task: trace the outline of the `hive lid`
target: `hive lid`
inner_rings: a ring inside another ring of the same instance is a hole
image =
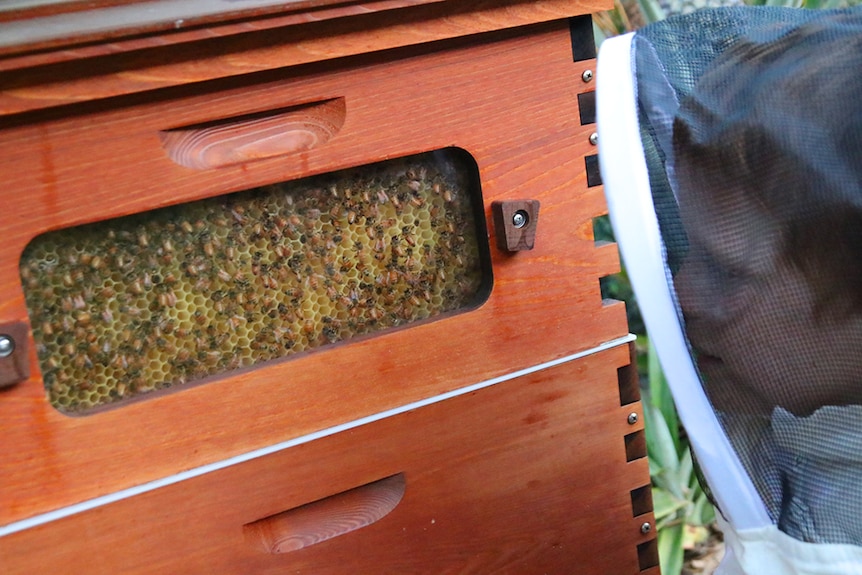
[[[588,5],[567,0],[504,0],[473,2],[450,0],[294,0],[280,3],[273,0],[103,0],[95,3],[76,0],[18,0],[0,3],[0,70],[5,79],[0,90],[0,116],[195,83],[356,56],[516,28],[526,31],[526,26],[580,16],[585,23],[591,11],[611,7],[606,0]]]
[[[0,20],[3,24],[3,33],[0,37],[0,53],[13,53],[48,47],[52,48],[133,35],[161,33],[192,29],[205,25],[219,24],[250,18],[259,19],[280,16],[293,16],[297,23],[344,17],[423,4],[441,2],[446,0],[403,0],[399,2],[322,0],[171,0],[103,0],[99,2],[83,2],[79,0],[18,0],[0,4]],[[262,22],[255,29],[267,28],[267,24]]]

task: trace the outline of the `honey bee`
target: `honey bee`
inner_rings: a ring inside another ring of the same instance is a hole
[[[245,214],[245,209],[241,206],[234,206],[230,211],[231,215],[236,223],[244,224],[246,220]]]

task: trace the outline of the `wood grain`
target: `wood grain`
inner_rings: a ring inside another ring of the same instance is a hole
[[[0,54],[64,48],[133,36],[150,36],[174,32],[179,29],[194,29],[198,38],[210,36],[214,27],[239,20],[246,22],[262,19],[269,22],[269,26],[258,24],[257,29],[273,26],[272,20],[282,20],[286,17],[300,18],[306,22],[361,14],[445,0],[287,0],[256,0],[239,3],[214,0],[101,0],[97,2],[71,1],[55,2],[27,7],[0,8],[0,22],[4,22],[4,37],[0,38]]]
[[[324,498],[256,521],[243,526],[244,538],[254,547],[273,554],[287,553],[305,548],[354,531],[377,522],[393,510],[403,497],[406,485],[404,475],[400,473],[395,475]]]
[[[277,28],[219,37],[213,29],[207,27],[205,37],[180,48],[160,37],[141,46],[138,39],[134,50],[85,57],[86,53],[74,50],[75,60],[50,64],[34,57],[25,58],[26,68],[14,60],[0,61],[0,71],[5,71],[0,94],[0,116],[190,83],[280,69],[287,67],[408,46],[415,46],[454,38],[555,20],[606,8],[606,0],[534,0],[476,0],[468,2],[422,5],[405,10],[391,10],[353,17],[311,22],[286,29]]]
[[[0,390],[28,379],[30,375],[29,336],[29,323],[18,321],[0,325],[0,337],[8,338],[12,346],[11,354],[0,358]]]
[[[601,187],[587,188],[583,156],[593,151],[587,139],[591,127],[579,125],[575,95],[586,88],[580,74],[594,62],[572,63],[568,24],[563,21],[435,46],[436,50],[368,57],[321,69],[309,68],[164,91],[24,118],[0,128],[0,167],[5,175],[0,222],[6,236],[0,246],[0,322],[28,321],[18,269],[19,258],[28,241],[41,232],[454,145],[468,151],[478,164],[487,221],[492,201],[529,197],[542,202],[541,224],[533,250],[512,256],[490,246],[494,283],[489,299],[478,309],[300,356],[86,417],[65,417],[48,404],[31,342],[31,378],[0,394],[1,525],[136,485],[581,351],[626,333],[623,304],[603,305],[597,279],[619,269],[615,246],[595,246],[591,219],[606,211]],[[349,107],[343,128],[326,146],[291,155],[200,172],[178,165],[165,155],[158,135],[165,130],[250,114],[343,96]]]
[[[498,249],[511,252],[533,249],[537,229],[540,204],[534,200],[512,200],[501,202],[493,202],[491,207],[494,220],[495,233]],[[518,214],[523,218],[520,226],[515,223],[513,218]]]
[[[574,62],[568,17],[610,7],[608,0],[316,0],[224,2],[170,0],[75,2],[0,13],[4,34],[0,41],[0,169],[3,173],[0,256],[0,325],[21,325],[28,379],[0,393],[0,526],[280,444],[254,457],[0,537],[0,574],[341,573],[541,574],[546,573],[656,574],[654,533],[641,533],[639,524],[652,521],[648,467],[641,445],[643,420],[625,345],[499,382],[498,378],[589,349],[626,333],[624,306],[601,300],[598,278],[619,269],[615,246],[594,243],[591,219],[606,212],[601,187],[588,187],[584,156],[594,153],[577,104],[592,87],[580,77],[595,61]],[[26,244],[44,232],[452,146],[466,150],[478,167],[493,279],[489,298],[472,309],[279,360],[86,416],[64,416],[46,401],[17,266]],[[519,198],[541,201],[542,225],[536,232],[534,249],[514,254],[490,241],[501,230],[492,220],[492,204]],[[441,395],[479,382],[494,384],[440,401]],[[155,18],[133,16],[156,6]]]
[[[40,573],[141,574],[313,573],[323,575],[354,573],[429,573],[449,575],[530,575],[574,573],[610,575],[636,575],[639,571],[637,545],[654,539],[655,534],[642,535],[632,517],[629,491],[649,480],[645,458],[627,464],[622,437],[629,430],[617,393],[616,368],[629,361],[626,345],[607,351],[341,433],[0,539],[0,571],[7,575]],[[403,473],[407,484],[403,499],[387,516],[364,528],[291,553],[272,555],[246,543],[241,532],[243,524],[397,473]],[[654,522],[652,513],[638,519]]]
[[[345,120],[346,109],[344,98],[335,98],[327,101],[297,106],[290,109],[263,113],[250,117],[221,120],[202,126],[192,126],[160,132],[162,145],[171,159],[180,165],[194,169],[212,169],[301,152],[324,145],[340,130]]]
[[[264,30],[316,23],[337,18],[366,15],[371,12],[400,9],[426,3],[450,0],[373,0],[347,6],[341,4],[310,10],[304,10],[264,17],[223,22],[202,27],[187,27],[167,33],[117,37],[107,41],[68,45],[68,39],[58,39],[59,45],[39,47],[31,43],[21,44],[11,44],[4,57],[4,50],[0,47],[0,71],[20,69],[143,50],[161,46],[177,46],[212,39],[259,32]]]

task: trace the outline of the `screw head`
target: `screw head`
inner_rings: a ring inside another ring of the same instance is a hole
[[[586,69],[582,74],[582,80],[586,83],[591,82],[594,76],[593,71],[589,69]]]
[[[598,141],[598,133],[594,132],[590,134],[589,139],[590,144],[595,145],[593,146],[597,145]]]
[[[633,412],[628,415],[627,420],[627,421],[630,425],[634,425],[638,422],[639,418],[638,414],[634,412]]]
[[[4,358],[10,356],[13,352],[15,348],[14,341],[7,335],[0,335],[0,358]]]
[[[512,219],[512,223],[515,228],[522,228],[527,225],[529,221],[529,217],[527,213],[523,210],[519,210],[513,214]]]
[[[646,534],[651,532],[652,528],[651,524],[648,522],[646,522],[641,525],[640,530],[642,534]]]

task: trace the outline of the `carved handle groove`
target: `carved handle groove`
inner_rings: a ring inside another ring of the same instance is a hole
[[[164,131],[160,133],[161,143],[171,160],[185,167],[202,170],[216,168],[308,150],[325,144],[342,128],[346,114],[345,98],[336,98],[320,102],[264,114],[229,119],[211,123]]]
[[[350,532],[374,523],[392,511],[402,499],[405,489],[405,479],[402,473],[343,492],[245,525],[243,529],[246,541],[253,546],[273,554],[285,553],[298,550]]]

